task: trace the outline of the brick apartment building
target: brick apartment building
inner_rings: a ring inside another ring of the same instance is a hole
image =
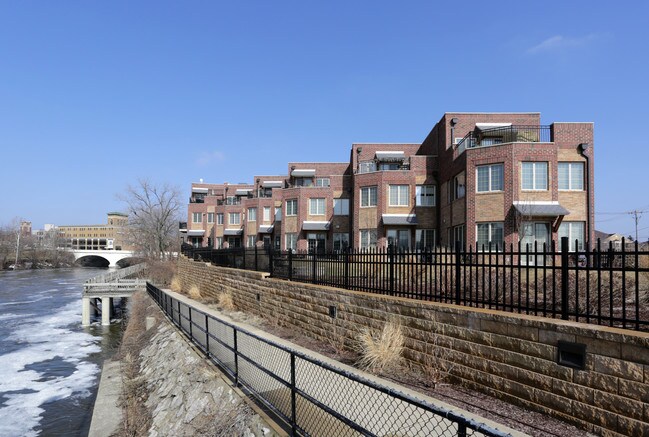
[[[511,244],[540,245],[568,236],[572,247],[594,239],[593,123],[554,123],[548,126],[540,125],[540,113],[446,113],[421,144],[352,144],[349,163],[288,163],[288,176],[256,176],[253,185],[193,184],[188,214],[187,238],[191,244],[216,247],[265,246],[286,249],[329,251],[347,247],[366,248],[394,246],[399,248],[422,249],[439,245],[450,246],[456,242],[482,250]]]

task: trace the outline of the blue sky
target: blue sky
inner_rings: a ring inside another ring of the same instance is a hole
[[[117,1],[15,2],[0,0],[0,226],[18,216],[31,221],[36,229],[45,224],[102,224],[108,211],[125,209],[115,195],[140,178],[177,185],[188,198],[191,182],[250,182],[255,174],[285,173],[288,161],[346,161],[352,142],[421,142],[445,111],[541,111],[543,124],[558,121],[595,121],[596,229],[634,235],[634,219],[624,211],[647,210],[639,223],[641,241],[649,239],[649,202],[647,168],[649,163],[648,106],[649,2],[616,3],[587,1],[505,2],[395,2],[359,1],[123,2]]]

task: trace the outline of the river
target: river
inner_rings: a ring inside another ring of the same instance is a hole
[[[0,271],[0,436],[87,436],[103,360],[114,353],[121,336],[121,324],[103,327],[96,323],[87,328],[81,327],[81,303],[82,285],[85,280],[104,273],[107,269],[69,268],[71,269]]]

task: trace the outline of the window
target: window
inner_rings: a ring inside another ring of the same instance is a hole
[[[465,197],[465,177],[464,172],[455,176],[452,184],[450,188],[451,189],[450,196],[451,201]]]
[[[349,245],[349,234],[347,233],[334,233],[333,236],[333,250],[336,251],[342,251],[347,249]]]
[[[432,249],[435,244],[435,229],[416,229],[416,250],[425,250]]]
[[[325,215],[325,199],[323,198],[310,198],[309,201],[309,214],[312,215]]]
[[[296,216],[297,214],[297,199],[286,200],[286,216]]]
[[[457,242],[459,242],[461,247],[464,247],[464,243],[465,225],[459,225],[448,229],[449,241],[449,247],[453,249],[455,248]]]
[[[223,225],[224,223],[224,214],[222,213],[217,213],[216,215],[217,221],[217,225]]]
[[[192,222],[195,223],[202,223],[202,214],[199,212],[194,212],[192,215]]]
[[[295,233],[287,233],[285,237],[286,239],[286,250],[291,250],[295,251],[297,247],[297,234]]]
[[[334,212],[333,210],[334,215],[344,216],[348,216],[349,214],[349,199],[334,199]]]
[[[502,250],[504,246],[504,230],[502,222],[495,222],[491,223],[477,223],[477,245],[476,250],[480,251],[485,250]]]
[[[416,206],[435,206],[435,185],[416,185]]]
[[[215,248],[217,249],[221,249],[223,245],[223,237],[216,237],[216,244]]]
[[[330,185],[330,178],[316,178],[316,181],[315,186],[318,187],[329,187]]]
[[[251,236],[247,236],[247,247],[251,248],[255,246],[256,242],[256,236],[254,235],[249,235]]]
[[[376,248],[377,240],[377,233],[375,229],[365,229],[360,231],[360,245],[361,249]]]
[[[523,190],[548,190],[548,162],[522,162],[522,172],[521,177]]]
[[[240,213],[229,213],[229,224],[234,225],[239,225],[240,223]]]
[[[214,223],[214,213],[212,212],[208,213],[207,214],[207,222],[210,223]]]
[[[580,191],[584,189],[584,162],[560,162],[558,165],[558,186],[559,190],[573,190]]]
[[[477,192],[482,192],[503,191],[503,183],[504,179],[503,174],[503,164],[495,164],[491,165],[477,166]]]
[[[569,237],[569,251],[584,250],[584,236],[585,222],[567,222],[563,221],[559,227],[558,233],[559,241],[559,247],[561,247],[561,237]]]
[[[256,221],[257,212],[257,208],[256,207],[254,208],[248,208],[248,221]]]
[[[275,220],[277,221],[281,221],[282,215],[281,211],[282,211],[281,207],[275,207]]]
[[[280,246],[281,238],[279,235],[276,235],[275,238],[274,248],[277,250],[280,250]]]
[[[295,186],[302,187],[312,187],[314,184],[313,178],[296,177],[295,180]]]
[[[388,245],[396,249],[407,250],[410,246],[410,230],[406,229],[388,229],[386,232],[386,236],[388,241]]]
[[[389,206],[409,206],[409,185],[389,185]]]
[[[399,170],[400,168],[400,164],[396,163],[380,163],[379,166],[379,170],[384,171],[389,170],[387,171],[394,170]]]
[[[359,162],[358,174],[359,173],[367,173],[376,171],[377,167],[375,161],[367,161],[363,162]]]
[[[373,207],[377,205],[377,189],[376,185],[371,187],[365,187],[361,188],[361,207]]]

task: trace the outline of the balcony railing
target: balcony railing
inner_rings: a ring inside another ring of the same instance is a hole
[[[241,203],[241,199],[238,197],[230,199],[223,199],[217,200],[217,205],[240,205]]]
[[[204,203],[204,198],[202,197],[190,197],[189,199],[189,203]]]
[[[410,157],[405,159],[396,160],[388,161],[379,161],[375,160],[365,161],[359,162],[357,172],[357,174],[369,173],[373,172],[382,171],[389,171],[410,170]]]
[[[482,147],[488,147],[508,143],[543,143],[552,141],[551,126],[534,126],[512,125],[514,126],[500,127],[482,130],[476,129],[468,133],[456,146],[459,154],[463,153],[467,149]]]

